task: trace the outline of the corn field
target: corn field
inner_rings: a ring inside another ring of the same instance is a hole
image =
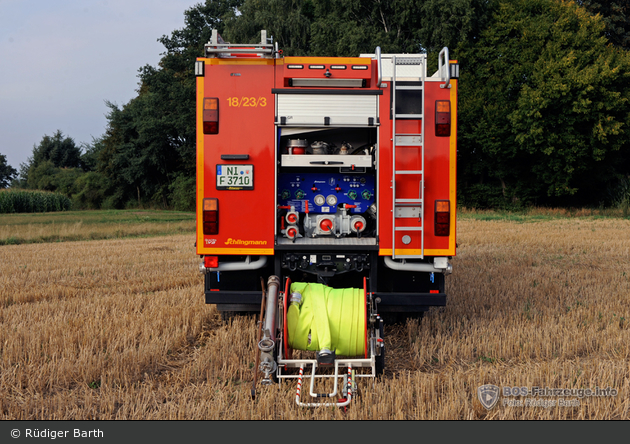
[[[447,277],[448,307],[430,310],[421,320],[386,327],[386,372],[380,379],[359,379],[359,394],[346,413],[336,408],[305,409],[295,405],[295,382],[259,387],[255,402],[250,399],[256,344],[256,319],[240,316],[225,324],[214,306],[205,306],[193,235],[1,246],[0,255],[0,419],[14,419],[254,419],[630,419],[630,235],[630,221],[619,219],[568,218],[528,223],[466,219],[458,221],[458,254],[453,260],[453,274]],[[502,396],[494,409],[485,409],[477,398],[477,388],[485,383],[502,387],[542,387],[570,389],[614,388],[617,396],[565,397],[572,405],[514,406],[508,402],[527,398]]]
[[[71,200],[67,197],[59,193],[36,190],[10,190],[0,190],[0,213],[35,213],[61,211],[66,211],[70,209],[71,205]]]

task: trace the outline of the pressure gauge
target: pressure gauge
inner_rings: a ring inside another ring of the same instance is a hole
[[[337,203],[337,197],[334,195],[329,195],[328,197],[327,195],[326,201],[327,205],[331,206],[335,206]]]
[[[318,206],[323,206],[326,201],[325,197],[323,195],[319,194],[314,197],[314,203]]]

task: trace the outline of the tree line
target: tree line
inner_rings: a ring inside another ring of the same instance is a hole
[[[575,206],[616,205],[630,197],[630,0],[599,1],[527,0],[207,0],[185,11],[185,26],[159,38],[165,49],[158,66],[140,67],[137,96],[122,106],[108,102],[107,128],[101,137],[80,146],[60,131],[42,139],[18,173],[0,154],[0,186],[58,191],[71,197],[77,208],[116,208],[148,206],[186,210],[195,208],[195,91],[194,60],[201,55],[214,27],[226,41],[251,44],[260,40],[260,29],[265,29],[287,56],[356,56],[380,46],[384,53],[427,52],[431,66],[437,66],[437,53],[445,45],[460,65],[458,130],[458,196],[461,205],[480,208],[518,208],[530,205]]]

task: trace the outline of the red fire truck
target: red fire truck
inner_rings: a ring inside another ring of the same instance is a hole
[[[456,180],[458,63],[450,60],[447,47],[440,52],[436,73],[428,77],[426,54],[381,54],[380,48],[359,57],[284,57],[262,30],[260,43],[244,45],[225,43],[215,30],[203,56],[196,60],[197,92],[197,218],[196,249],[202,260],[200,267],[205,277],[205,299],[224,313],[260,311],[262,295],[272,296],[263,310],[272,318],[265,321],[266,336],[282,336],[291,283],[317,283],[333,289],[358,288],[364,292],[367,324],[377,326],[368,336],[382,336],[382,316],[418,315],[432,306],[445,306],[444,278],[453,270],[448,260],[456,254]]]

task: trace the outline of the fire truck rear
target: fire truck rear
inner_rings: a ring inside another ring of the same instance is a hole
[[[270,44],[263,30],[259,44],[240,45],[227,43],[214,31],[203,57],[197,59],[197,221],[196,246],[205,280],[205,300],[224,313],[261,311],[260,366],[266,382],[286,376],[291,368],[299,369],[300,386],[304,366],[319,367],[328,365],[370,369],[372,376],[382,372],[384,364],[383,316],[418,315],[432,306],[445,306],[444,280],[452,269],[449,261],[456,253],[457,62],[450,61],[447,47],[440,52],[437,71],[428,77],[425,54],[381,54],[380,48],[359,57],[283,57],[277,46]],[[345,348],[339,326],[358,325],[360,347],[352,351],[356,356],[338,357]],[[348,296],[335,296],[333,292],[353,289],[357,303],[350,307],[334,302]],[[314,359],[290,359],[296,350],[316,350]],[[297,310],[299,322],[290,318],[292,306]],[[326,344],[312,344],[315,335]]]

